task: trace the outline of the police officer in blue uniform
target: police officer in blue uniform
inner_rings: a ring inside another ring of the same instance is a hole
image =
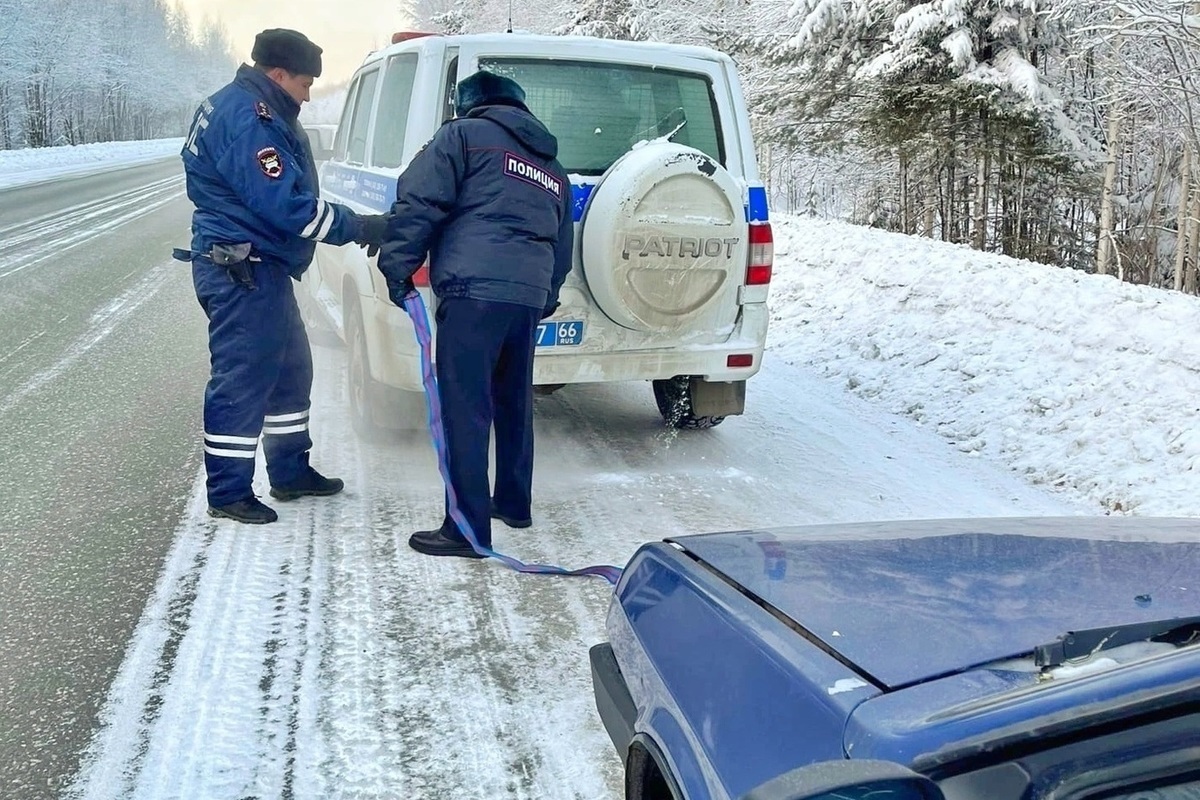
[[[448,450],[450,479],[460,507],[481,546],[491,548],[490,518],[494,517],[515,528],[531,526],[531,494],[533,463],[532,378],[536,326],[557,308],[559,291],[571,267],[573,240],[573,205],[568,175],[556,159],[558,142],[524,104],[525,93],[515,81],[489,72],[477,72],[457,85],[456,118],[444,124],[398,179],[397,196],[378,263],[387,281],[392,301],[399,305],[412,288],[412,276],[429,254],[431,286],[438,298],[436,368]],[[477,557],[447,510],[441,527],[411,535],[409,546],[428,555]],[[496,469],[494,496],[489,489],[489,433],[495,423]]]
[[[319,198],[315,163],[297,116],[315,77],[321,74],[321,49],[296,30],[270,29],[257,35],[252,52],[253,66],[241,65],[233,81],[203,102],[197,110],[182,152],[188,195],[194,205],[191,251],[176,251],[176,257],[191,261],[197,297],[208,318],[211,373],[204,400],[204,445],[209,515],[254,524],[275,522],[277,512],[258,500],[251,489],[258,441],[262,437],[271,496],[281,501],[335,494],[343,489],[342,480],[323,476],[309,465],[309,418],[312,371],[311,351],[292,288],[310,263],[318,240],[336,245],[352,242],[373,248],[379,245],[387,222],[383,215],[362,215]]]

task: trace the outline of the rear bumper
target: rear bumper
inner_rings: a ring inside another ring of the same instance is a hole
[[[728,340],[715,344],[673,346],[659,349],[613,349],[598,351],[584,351],[572,346],[538,348],[535,355],[533,381],[535,385],[555,385],[668,379],[680,375],[697,376],[712,382],[745,381],[760,370],[765,340],[766,317],[753,314],[750,323],[739,327]],[[402,309],[375,303],[369,297],[363,302],[371,303],[378,316],[367,318],[369,347],[373,378],[392,387],[413,391],[421,388],[420,361],[411,321]],[[728,367],[729,355],[746,355],[753,357],[749,367]]]
[[[611,645],[605,642],[594,646],[589,651],[594,695],[598,712],[618,755],[625,760],[634,734],[634,722],[637,714],[635,705],[626,683],[620,672]]]
[[[698,376],[709,382],[746,381],[760,370],[763,349],[759,347],[708,351],[702,353],[674,352],[643,352],[631,351],[599,354],[549,355],[539,351],[535,356],[533,381],[534,385],[554,385],[667,379],[680,375]],[[373,378],[394,388],[412,391],[422,390],[420,361],[415,344],[410,348],[396,348],[385,355],[371,354]],[[754,357],[750,367],[728,368],[726,361],[728,355],[750,353]]]
[[[598,353],[564,352],[567,348],[538,350],[535,356],[533,383],[538,384],[568,384],[668,379],[680,375],[698,376],[713,382],[744,381],[756,374],[761,366],[763,344],[724,343],[702,349],[629,350]],[[727,358],[735,354],[750,354],[753,361],[749,367],[728,367]]]
[[[673,342],[660,347],[648,346],[654,340],[628,331],[615,332],[597,326],[581,349],[570,346],[546,347],[537,349],[534,367],[534,384],[563,384],[667,379],[682,375],[695,376],[711,382],[744,381],[757,373],[760,367],[767,334],[769,314],[765,303],[743,304],[736,323],[720,341],[705,341],[687,337],[681,342]],[[752,357],[749,366],[729,367],[728,358],[735,355]],[[696,336],[711,339],[713,335],[696,332]]]

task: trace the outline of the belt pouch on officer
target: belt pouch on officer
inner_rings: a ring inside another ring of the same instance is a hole
[[[173,248],[172,257],[177,261],[190,262],[197,257],[206,258],[226,271],[234,282],[249,289],[257,288],[253,279],[250,255],[252,243],[240,243],[236,244],[214,244],[209,253],[195,253],[189,249]]]
[[[252,247],[252,243],[238,243],[236,244],[213,244],[211,251],[210,258],[214,264],[221,267],[227,271],[234,282],[252,290],[256,288],[251,270],[252,265],[249,259]]]

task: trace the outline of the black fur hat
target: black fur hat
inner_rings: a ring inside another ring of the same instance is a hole
[[[509,105],[528,110],[524,104],[525,92],[515,80],[487,71],[479,71],[459,82],[456,91],[456,114],[461,117],[473,109],[483,105]]]
[[[265,67],[280,67],[292,73],[319,77],[322,70],[321,54],[323,50],[301,33],[288,29],[269,29],[263,31],[256,36],[251,55],[254,62]]]

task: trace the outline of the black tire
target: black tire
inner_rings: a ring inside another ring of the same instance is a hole
[[[376,414],[377,404],[375,400],[381,389],[371,376],[367,359],[365,332],[361,310],[356,301],[345,308],[347,316],[345,335],[347,348],[347,391],[353,430],[362,437],[368,438],[378,435],[384,429],[378,424]]]
[[[361,308],[356,301],[346,305],[347,390],[352,427],[361,438],[374,441],[398,441],[427,432],[427,419],[424,393],[392,388],[373,379],[370,374],[363,318]]]
[[[692,405],[689,376],[676,376],[669,379],[653,381],[654,394],[659,411],[668,426],[679,429],[706,429],[714,427],[724,420],[725,416],[696,416],[692,411]]]

